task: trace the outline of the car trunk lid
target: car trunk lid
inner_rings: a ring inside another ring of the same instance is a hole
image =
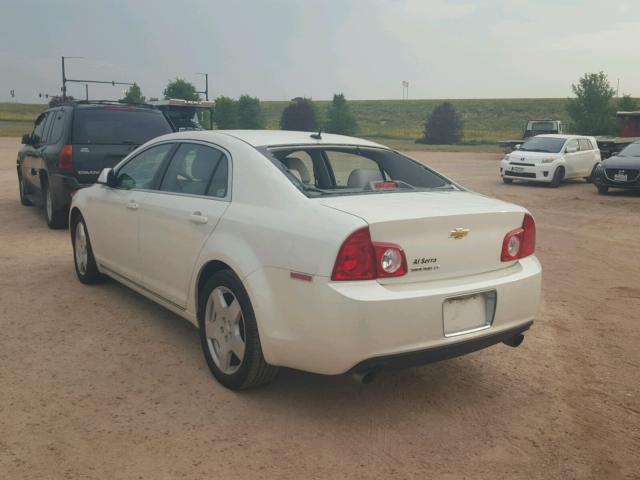
[[[450,278],[498,270],[508,265],[500,260],[502,243],[507,233],[522,226],[525,210],[517,206],[469,192],[451,191],[395,193],[329,197],[319,200],[323,205],[357,216],[368,222],[373,242],[386,242],[398,244],[405,251],[409,272],[403,277],[378,279],[380,283],[403,283]]]

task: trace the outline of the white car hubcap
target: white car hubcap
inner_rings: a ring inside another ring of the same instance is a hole
[[[75,258],[77,267],[79,272],[83,275],[87,272],[86,271],[88,260],[87,244],[86,235],[83,222],[79,222],[76,227],[75,238]]]
[[[237,298],[228,288],[221,286],[213,290],[208,299],[205,312],[205,332],[209,351],[215,364],[224,374],[231,375],[238,371],[242,364],[245,355],[246,337],[243,315]]]

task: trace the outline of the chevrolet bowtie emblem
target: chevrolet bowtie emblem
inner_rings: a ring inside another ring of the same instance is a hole
[[[470,231],[470,229],[466,228],[456,228],[450,232],[449,238],[452,238],[456,240],[461,239],[468,235]]]

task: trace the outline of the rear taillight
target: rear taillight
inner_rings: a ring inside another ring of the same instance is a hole
[[[63,171],[71,172],[73,168],[73,162],[72,158],[73,154],[73,149],[72,145],[66,144],[68,145],[64,145],[60,153],[58,164],[58,170]]]
[[[407,266],[406,257],[402,248],[395,244],[372,242],[368,226],[354,232],[345,240],[340,249],[337,256],[331,280],[343,281],[358,280],[368,280],[378,278],[397,277],[407,274]]]
[[[501,256],[501,261],[505,262],[517,260],[532,255],[535,251],[536,228],[533,217],[529,214],[525,214],[522,227],[507,233],[503,241]]]

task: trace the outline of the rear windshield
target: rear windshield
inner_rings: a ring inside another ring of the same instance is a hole
[[[622,150],[617,156],[622,157],[640,157],[640,143],[633,143],[635,144],[631,144]]]
[[[171,128],[165,117],[157,110],[115,106],[113,107],[89,108],[79,108],[74,112],[72,142],[78,144],[126,144],[139,145],[158,136],[172,132]]]
[[[551,122],[532,122],[531,124],[530,122],[529,130],[538,131],[543,131],[556,130],[556,128],[555,123]]]
[[[301,146],[303,147],[282,147],[262,149],[263,153],[269,157],[301,191],[311,197],[338,195],[373,194],[424,191],[430,191],[436,189],[457,189],[450,181],[422,164],[396,152],[386,149],[379,148]]]
[[[555,153],[559,153],[567,139],[562,138],[546,137],[535,137],[528,140],[520,146],[520,150],[525,151]]]

